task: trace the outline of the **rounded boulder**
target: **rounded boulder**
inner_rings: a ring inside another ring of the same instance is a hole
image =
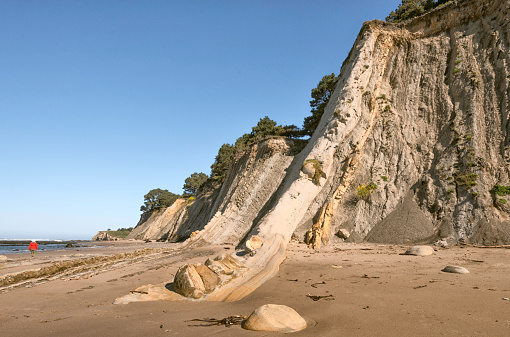
[[[243,324],[243,328],[248,330],[259,331],[288,332],[293,332],[302,330],[306,328],[307,324],[303,317],[302,317],[293,309],[283,305],[267,304],[256,309]]]
[[[440,271],[444,272],[461,274],[466,274],[470,273],[467,269],[461,266],[455,266],[449,265],[451,266],[447,266]]]
[[[411,248],[410,246],[404,254],[406,255],[425,256],[431,255],[434,253],[434,249],[432,247],[428,246],[412,246]]]

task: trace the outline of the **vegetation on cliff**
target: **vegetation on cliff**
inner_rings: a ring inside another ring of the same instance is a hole
[[[423,14],[437,7],[446,3],[450,2],[452,0],[402,0],[402,2],[397,9],[393,11],[386,17],[386,21],[391,22],[399,22],[407,20]]]
[[[168,191],[169,190],[164,190],[157,188],[159,189],[154,189],[150,191],[144,197],[144,204],[139,211],[146,212],[159,209],[169,207],[181,196]]]
[[[184,194],[183,192],[183,197],[185,197],[196,196],[201,187],[204,185],[208,178],[208,177],[205,173],[199,172],[201,173],[194,172],[191,176],[185,179],[185,183],[183,186]]]

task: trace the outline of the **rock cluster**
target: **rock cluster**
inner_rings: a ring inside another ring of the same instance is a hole
[[[199,263],[193,264],[186,264],[178,269],[174,279],[174,290],[181,295],[190,298],[199,299],[212,292],[221,284],[227,283],[230,279],[237,276],[239,270],[245,268],[241,262],[229,254],[224,254],[217,257],[213,260],[209,259],[203,264]]]
[[[115,241],[122,240],[121,238],[115,237],[111,235],[106,231],[99,231],[92,239],[92,241]]]

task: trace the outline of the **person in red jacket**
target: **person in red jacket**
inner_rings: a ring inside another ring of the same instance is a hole
[[[30,244],[29,245],[29,249],[31,253],[31,256],[34,257],[35,257],[36,250],[38,250],[38,245],[36,241],[37,240],[32,240]]]

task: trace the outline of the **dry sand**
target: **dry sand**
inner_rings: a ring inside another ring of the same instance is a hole
[[[0,336],[11,336],[129,336],[274,336],[282,334],[247,331],[238,326],[200,326],[206,323],[188,321],[192,319],[219,318],[236,315],[249,315],[256,307],[270,303],[291,306],[309,322],[309,329],[291,334],[298,336],[510,336],[510,301],[505,299],[510,297],[510,249],[484,249],[469,247],[438,248],[434,255],[423,257],[400,255],[408,247],[395,245],[355,244],[335,244],[315,253],[302,244],[290,243],[286,259],[277,275],[241,301],[231,303],[191,301],[171,302],[141,302],[124,305],[112,305],[113,301],[142,285],[171,282],[176,271],[185,261],[200,262],[221,252],[233,252],[233,247],[219,246],[197,249],[191,252],[160,252],[133,259],[120,260],[77,274],[63,275],[57,279],[39,280],[38,284],[29,283],[22,287],[5,289],[0,294]],[[82,258],[94,255],[111,255],[149,247],[157,249],[170,246],[162,243],[114,242],[103,248],[38,253],[35,259],[30,259],[29,254],[9,255],[10,261],[0,266],[0,277],[10,273],[47,266],[57,261]],[[440,272],[447,265],[465,266],[472,273],[463,275]],[[314,301],[305,295],[333,296]]]

